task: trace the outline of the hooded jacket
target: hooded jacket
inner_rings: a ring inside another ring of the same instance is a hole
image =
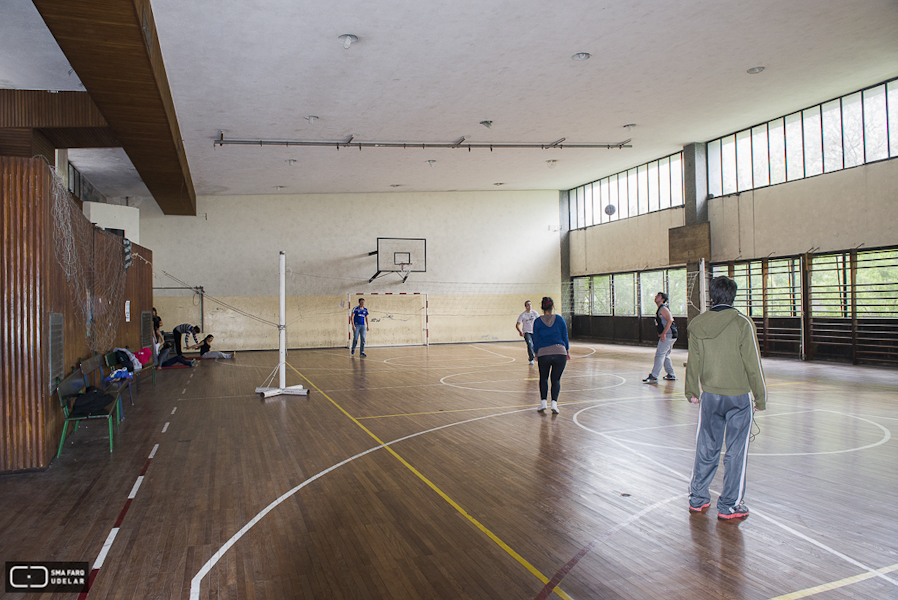
[[[766,384],[762,368],[754,322],[731,306],[719,305],[689,321],[688,327],[688,358],[685,385],[685,393],[687,400],[693,397],[700,398],[701,390],[718,395],[737,396],[752,392],[756,409],[763,411],[766,407]]]

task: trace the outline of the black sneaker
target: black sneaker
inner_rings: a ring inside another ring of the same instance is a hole
[[[677,379],[675,375],[665,375],[663,378],[664,380],[669,381],[676,381]]]
[[[657,382],[657,378],[651,375],[648,376],[648,377],[642,380],[643,383],[652,384],[656,384]]]
[[[722,508],[718,510],[718,520],[739,520],[748,518],[749,514],[748,508],[744,505],[740,504],[735,506]]]

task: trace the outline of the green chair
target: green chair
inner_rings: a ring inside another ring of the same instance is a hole
[[[87,386],[85,376],[79,368],[64,379],[57,387],[57,393],[65,418],[57,454],[57,459],[60,455],[70,422],[75,424],[72,433],[76,431],[80,422],[86,420],[106,419],[108,424],[110,453],[113,451],[113,419],[120,407],[119,399],[115,399],[99,414],[76,416],[71,416],[72,409],[74,402]]]

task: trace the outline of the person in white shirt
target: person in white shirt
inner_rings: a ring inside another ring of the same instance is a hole
[[[517,318],[516,327],[520,336],[523,337],[527,346],[529,360],[529,364],[533,366],[535,355],[533,345],[533,325],[535,320],[539,317],[539,313],[532,309],[531,301],[527,300],[524,305],[526,310]]]

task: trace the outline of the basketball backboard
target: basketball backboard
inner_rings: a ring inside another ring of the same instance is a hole
[[[426,238],[392,238],[378,237],[377,242],[377,250],[368,254],[377,256],[377,272],[369,279],[369,283],[384,273],[397,272],[402,277],[403,283],[407,278],[410,272],[426,272]]]

